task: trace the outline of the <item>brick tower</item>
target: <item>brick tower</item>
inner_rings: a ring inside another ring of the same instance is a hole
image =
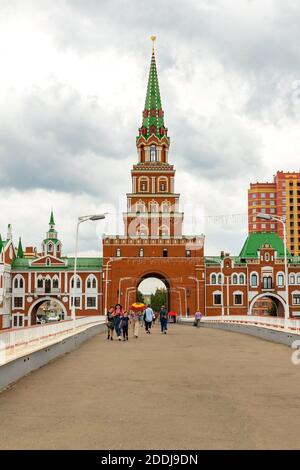
[[[169,151],[170,141],[165,123],[161,101],[154,48],[154,37],[152,37],[153,44],[149,76],[142,122],[136,141],[138,160],[131,169],[132,192],[127,194],[127,211],[123,215],[125,236],[105,236],[103,240],[103,297],[104,311],[119,301],[127,309],[135,299],[136,291],[141,281],[150,277],[156,277],[165,283],[168,294],[168,308],[183,314],[193,314],[197,308],[204,309],[204,277],[203,236],[182,236],[183,213],[179,211],[179,194],[174,192],[175,169],[169,162]]]

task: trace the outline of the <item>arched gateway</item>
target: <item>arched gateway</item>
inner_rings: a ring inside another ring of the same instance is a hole
[[[60,306],[61,310],[63,313],[63,318],[67,319],[67,312],[66,308],[62,302],[57,298],[53,296],[46,296],[41,298],[40,298],[33,302],[28,311],[29,326],[34,325],[36,324],[37,314],[39,308],[46,302],[50,302],[52,301],[56,303]]]
[[[265,292],[254,297],[251,301],[249,307],[249,315],[252,315],[256,303],[259,301],[263,299],[267,299],[271,300],[275,307],[275,309],[273,313],[274,316],[280,317],[284,317],[285,307],[286,303],[284,299],[279,295],[272,292]]]
[[[139,134],[136,140],[138,159],[131,172],[132,182],[132,192],[127,194],[127,212],[123,214],[125,236],[104,236],[103,241],[103,301],[104,312],[118,301],[126,307],[132,302],[138,285],[143,278],[151,273],[161,276],[167,283],[169,302],[169,308],[179,313],[189,314],[193,315],[198,308],[204,311],[204,236],[182,236],[183,213],[179,209],[179,194],[174,192],[175,169],[168,161],[170,139],[164,123],[164,114],[161,103],[154,50],[153,48],[142,125],[139,129]]]

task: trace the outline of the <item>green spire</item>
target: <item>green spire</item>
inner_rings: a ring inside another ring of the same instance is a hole
[[[162,109],[161,99],[160,95],[158,78],[155,55],[154,48],[154,43],[156,37],[152,36],[153,45],[149,75],[144,111],[143,112],[143,119],[142,126],[139,130],[140,136],[142,135],[146,140],[151,135],[155,135],[160,139],[163,135],[167,135],[167,130],[164,125],[164,113]]]
[[[19,237],[19,241],[17,253],[17,258],[23,258],[24,256],[23,248],[22,246],[21,237]]]
[[[3,243],[2,238],[0,233],[0,254],[1,252],[3,247]]]
[[[53,213],[53,210],[51,210],[51,214],[50,218],[49,225],[55,225]]]

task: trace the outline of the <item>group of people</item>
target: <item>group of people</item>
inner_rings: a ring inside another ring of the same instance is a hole
[[[133,327],[132,328],[133,337],[138,338],[139,332],[139,327],[141,323],[144,323],[146,333],[150,335],[152,325],[155,324],[156,315],[150,305],[147,305],[144,311],[137,312],[124,310],[120,304],[116,304],[115,307],[110,307],[107,313],[106,319],[107,331],[107,340],[114,340],[114,331],[119,341],[128,341],[129,337],[129,326]],[[162,306],[158,315],[160,322],[162,335],[167,333],[168,316],[168,312],[165,306]]]

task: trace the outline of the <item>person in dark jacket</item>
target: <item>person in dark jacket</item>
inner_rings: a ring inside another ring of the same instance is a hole
[[[166,310],[165,306],[162,306],[159,313],[160,320],[161,326],[161,330],[162,334],[166,334],[167,332],[168,313],[167,308]]]
[[[121,341],[122,340],[120,324],[121,322],[121,318],[123,313],[122,311],[122,307],[120,304],[116,304],[115,306],[114,313],[114,325],[117,336],[119,341]]]
[[[106,319],[107,331],[107,339],[109,340],[113,340],[114,326],[114,307],[110,307],[107,313]]]
[[[122,330],[123,336],[123,341],[128,341],[128,334],[129,318],[128,313],[129,312],[125,311],[121,319],[121,325],[120,325]]]

